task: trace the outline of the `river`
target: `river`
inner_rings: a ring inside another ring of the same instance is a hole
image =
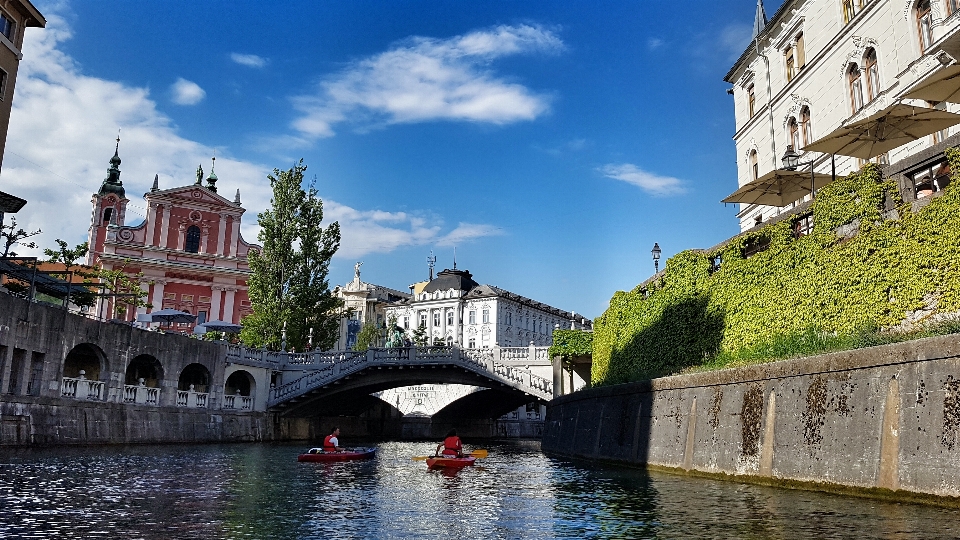
[[[0,450],[0,538],[124,538],[282,539],[425,538],[439,539],[662,538],[960,538],[960,515],[957,511],[910,504],[896,504],[803,491],[786,490],[616,468],[601,468],[547,458],[534,443],[490,444],[488,458],[454,475],[428,471],[425,464],[410,457],[430,453],[430,443],[379,443],[376,460],[327,464],[299,463],[295,459],[304,446],[259,444],[233,445],[153,446]]]

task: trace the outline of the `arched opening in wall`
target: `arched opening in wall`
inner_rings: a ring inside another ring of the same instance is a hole
[[[749,156],[749,162],[751,174],[751,181],[755,181],[759,178],[758,171],[758,156],[756,150],[751,150]]]
[[[96,345],[85,343],[76,346],[68,353],[65,359],[63,369],[63,377],[72,378],[79,378],[82,370],[85,379],[94,380],[101,380],[101,375],[105,372],[106,366],[106,361],[105,356],[101,350]]]
[[[204,393],[209,392],[209,386],[211,379],[209,370],[201,364],[193,363],[185,367],[181,373],[178,380],[178,390],[186,391],[191,390]]]
[[[919,40],[920,53],[924,55],[933,43],[932,29],[933,25],[933,19],[931,7],[931,2],[928,0],[919,0],[916,5],[915,11],[917,24],[917,28]]]
[[[853,114],[857,112],[864,106],[863,96],[863,92],[861,76],[861,72],[858,65],[854,63],[851,63],[847,71],[847,75],[849,88],[850,100]]]
[[[191,253],[198,253],[200,244],[201,234],[200,228],[195,225],[192,225],[186,230],[185,251]]]
[[[871,47],[866,50],[864,54],[864,70],[866,78],[867,101],[868,103],[880,95],[880,83],[878,61],[876,50]]]
[[[802,144],[801,148],[805,147],[811,143],[813,139],[812,136],[812,130],[810,109],[807,105],[801,108],[800,117],[800,127]]]
[[[142,378],[144,386],[154,388],[160,388],[160,382],[163,378],[163,369],[159,360],[150,355],[143,354],[136,357],[130,362],[126,370],[125,381],[125,385],[135,386],[140,384]]]
[[[800,135],[800,127],[795,117],[791,117],[788,121],[788,130],[789,136],[788,143],[795,151],[799,151],[801,142]]]
[[[227,396],[233,395],[250,396],[254,394],[256,387],[256,383],[254,377],[248,372],[244,370],[238,370],[233,373],[227,378],[224,389],[224,395]]]
[[[113,207],[109,207],[104,210],[102,223],[105,224],[109,224],[111,218],[113,214]]]

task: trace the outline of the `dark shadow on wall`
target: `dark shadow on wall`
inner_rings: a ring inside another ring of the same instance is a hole
[[[615,347],[611,354],[607,377],[602,384],[612,384],[649,379],[678,373],[685,368],[699,364],[716,353],[719,349],[725,326],[725,318],[722,312],[709,309],[709,296],[699,295],[680,300],[667,306],[658,320],[635,334],[622,347]]]

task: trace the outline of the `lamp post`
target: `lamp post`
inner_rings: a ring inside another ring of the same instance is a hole
[[[791,171],[796,171],[799,166],[810,166],[811,182],[811,200],[813,200],[815,187],[815,183],[814,160],[804,163],[799,163],[800,154],[799,154],[794,150],[792,145],[787,145],[786,150],[781,159],[783,165],[783,169]]]
[[[655,274],[659,273],[658,265],[661,253],[661,249],[656,241],[651,252],[652,256],[655,266]]]

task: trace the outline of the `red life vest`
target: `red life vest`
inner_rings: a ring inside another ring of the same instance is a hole
[[[456,456],[462,452],[462,444],[460,439],[456,436],[447,437],[444,441],[444,449],[442,453],[445,455],[452,455]]]
[[[326,436],[323,443],[323,447],[325,451],[336,451],[336,445],[330,440],[336,437],[332,434]]]

